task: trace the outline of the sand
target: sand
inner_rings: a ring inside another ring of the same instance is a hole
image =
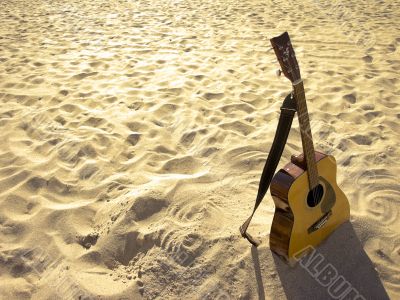
[[[271,253],[267,243],[275,205],[267,194],[250,228],[251,234],[263,242],[257,250],[240,237],[238,228],[251,212],[261,172],[274,135],[280,104],[291,88],[289,81],[274,74],[279,67],[268,40],[288,29],[295,48],[305,85],[316,148],[336,156],[338,164],[338,182],[348,196],[351,207],[351,222],[341,227],[317,251],[366,299],[400,299],[399,171],[400,9],[393,1],[350,1],[338,6],[335,1],[224,0],[158,1],[107,1],[93,0],[40,1],[2,0],[0,15],[0,299],[329,299],[328,290],[298,264],[291,268]],[[301,142],[296,118],[280,164],[288,162],[291,155],[301,152]]]

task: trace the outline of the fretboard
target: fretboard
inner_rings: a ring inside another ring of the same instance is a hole
[[[306,101],[305,95],[304,86],[302,81],[293,84],[295,100],[296,100],[298,117],[299,120],[302,144],[304,155],[306,161],[307,169],[310,190],[318,185],[318,171],[316,165],[315,154],[309,118]]]

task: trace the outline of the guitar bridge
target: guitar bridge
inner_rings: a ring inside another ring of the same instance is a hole
[[[308,228],[308,232],[309,234],[319,229],[323,226],[325,225],[329,218],[332,214],[332,210],[331,210],[326,213],[319,219],[313,224]]]

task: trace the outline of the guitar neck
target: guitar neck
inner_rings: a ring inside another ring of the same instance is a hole
[[[303,150],[307,166],[307,170],[310,190],[318,185],[318,171],[316,165],[315,154],[310,124],[307,106],[305,95],[304,86],[302,81],[293,84],[294,94],[297,106],[298,117],[300,126],[301,137]]]

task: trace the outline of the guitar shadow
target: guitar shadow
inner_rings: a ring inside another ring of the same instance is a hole
[[[324,242],[312,253],[303,258],[296,265],[291,266],[284,262],[281,258],[274,254],[272,255],[278,275],[282,284],[283,289],[287,299],[333,299],[364,299],[361,297],[357,298],[358,293],[366,299],[378,299],[383,300],[389,298],[381,282],[373,264],[365,252],[350,222],[347,222],[342,225]],[[336,276],[330,274],[331,281],[317,274],[325,268],[330,269],[333,274],[337,272]],[[343,280],[335,279],[341,276],[350,284],[348,284]],[[351,289],[345,298],[346,291]],[[336,284],[333,283],[337,280]]]

